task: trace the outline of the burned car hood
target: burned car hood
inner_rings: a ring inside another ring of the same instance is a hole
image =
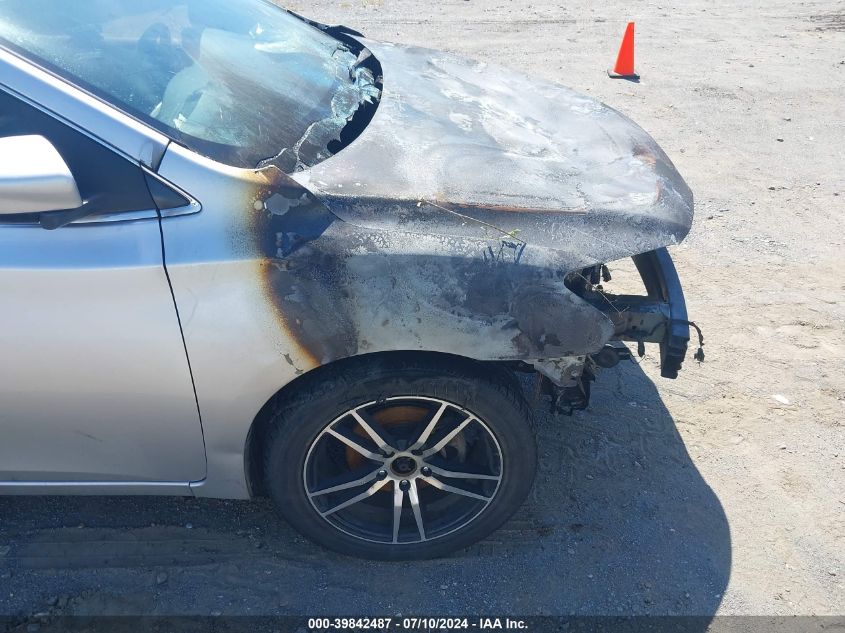
[[[292,177],[320,198],[335,215],[352,224],[373,229],[469,238],[502,236],[532,247],[562,251],[572,267],[613,260],[681,241],[689,231],[693,216],[692,193],[664,152],[642,128],[608,106],[563,86],[528,78],[518,72],[434,50],[364,41],[383,66],[383,95],[373,119],[354,142],[330,158]]]

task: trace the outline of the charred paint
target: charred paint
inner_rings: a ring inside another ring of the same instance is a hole
[[[567,289],[565,274],[597,263],[615,260],[681,241],[692,221],[692,195],[667,157],[645,132],[611,108],[561,87],[528,80],[514,72],[472,63],[444,53],[369,43],[385,68],[382,100],[371,123],[353,143],[329,159],[289,177],[275,169],[258,172],[265,183],[253,192],[255,239],[264,260],[261,267],[264,286],[286,331],[316,365],[367,352],[416,349],[447,352],[487,360],[547,360],[535,363],[540,371],[568,373],[615,335],[609,317]]]
[[[266,259],[262,267],[264,286],[289,334],[318,365],[365,352],[416,349],[448,352],[489,360],[567,356],[587,353],[600,347],[612,334],[612,326],[605,316],[567,290],[562,275],[543,266],[522,265],[521,245],[502,238],[451,238],[399,231],[380,231],[360,228],[335,218],[324,206],[306,192],[287,189],[285,194],[265,192],[256,235]],[[274,198],[281,195],[296,205],[282,204],[283,212],[273,211]]]
[[[378,227],[384,216],[403,213],[403,206],[422,200],[457,211],[509,233],[517,230],[527,243],[559,249],[573,247],[597,260],[605,259],[602,248],[573,240],[579,230],[611,242],[627,255],[679,242],[688,233],[692,219],[692,194],[667,156],[646,132],[621,114],[591,98],[555,84],[526,78],[520,73],[497,66],[474,62],[440,51],[371,42],[366,42],[380,61],[383,72],[382,99],[372,121],[356,141],[336,155],[292,177],[322,197],[335,214],[349,222]]]

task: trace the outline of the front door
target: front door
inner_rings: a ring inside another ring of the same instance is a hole
[[[83,200],[96,202],[98,214],[51,231],[27,214],[0,215],[0,492],[38,492],[42,483],[120,485],[127,489],[151,482],[190,482],[205,478],[205,454],[201,426],[178,319],[164,267],[159,220],[140,167],[79,130],[0,88],[0,137],[34,134],[46,137],[61,153],[75,178]]]

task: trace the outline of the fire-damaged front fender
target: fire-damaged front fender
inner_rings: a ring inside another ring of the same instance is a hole
[[[277,192],[263,200],[255,231],[265,253],[264,287],[290,333],[316,365],[363,353],[397,350],[421,350],[446,352],[484,360],[520,360],[582,356],[599,350],[614,334],[614,326],[608,317],[567,288],[559,255],[509,237],[470,237],[362,227],[340,220],[307,192],[288,188],[285,195]]]

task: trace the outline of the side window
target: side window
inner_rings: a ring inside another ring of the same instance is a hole
[[[88,214],[99,213],[150,210],[155,208],[143,172],[139,166],[122,157],[93,139],[12,95],[0,90],[0,137],[39,135],[49,140],[64,159],[75,179]]]

